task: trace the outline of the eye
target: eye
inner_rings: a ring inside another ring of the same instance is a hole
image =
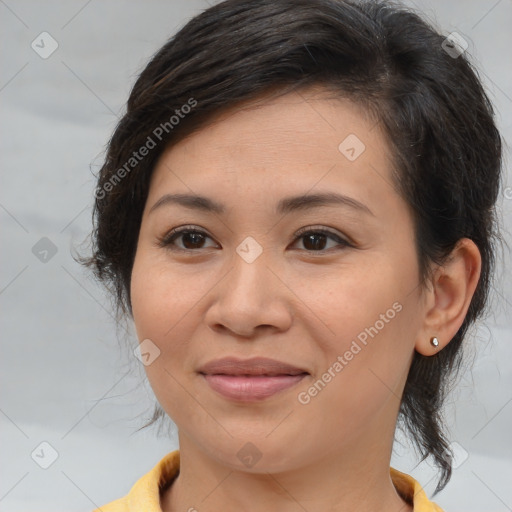
[[[302,228],[302,229],[295,233],[296,241],[303,241],[303,245],[306,251],[311,252],[321,252],[325,250],[329,240],[338,242],[333,246],[352,247],[352,244],[335,233],[321,227],[317,228],[313,227]],[[326,249],[332,249],[332,247]]]
[[[203,231],[193,226],[183,226],[178,228],[173,229],[158,240],[158,246],[168,248],[173,250],[194,251],[215,246],[205,246],[205,241],[212,238]],[[335,233],[321,227],[307,227],[301,229],[295,233],[295,243],[302,240],[303,242],[303,250],[310,252],[324,252],[325,250],[333,249],[333,247],[327,247],[329,240],[336,242],[333,246],[352,247],[352,244]],[[181,244],[176,244],[177,240],[181,240]]]
[[[158,241],[158,246],[163,247],[187,251],[193,251],[197,249],[205,248],[204,243],[206,239],[212,239],[203,231],[198,229],[193,226],[181,226],[183,227],[173,229]],[[182,246],[176,245],[175,241],[181,239]]]

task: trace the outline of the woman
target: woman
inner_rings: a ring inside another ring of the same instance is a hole
[[[133,87],[126,110],[112,137],[96,190],[94,253],[88,263],[115,294],[121,311],[133,318],[140,344],[140,356],[161,408],[155,411],[154,421],[166,414],[177,424],[180,450],[166,455],[154,469],[138,481],[127,496],[101,508],[103,512],[136,511],[271,511],[278,510],[439,511],[415,480],[389,467],[395,427],[401,420],[424,457],[431,456],[440,469],[439,491],[452,474],[450,448],[441,426],[440,412],[449,375],[459,365],[464,334],[484,310],[493,268],[495,229],[494,207],[500,186],[501,146],[490,103],[463,52],[463,41],[456,35],[445,39],[418,16],[393,3],[328,0],[227,0],[196,16],[153,57]]]

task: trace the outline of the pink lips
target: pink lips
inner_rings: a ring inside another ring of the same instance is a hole
[[[255,358],[244,360],[231,357],[209,362],[198,370],[213,390],[230,399],[247,402],[260,401],[293,386],[301,380],[309,373],[305,370],[279,361],[266,358]]]

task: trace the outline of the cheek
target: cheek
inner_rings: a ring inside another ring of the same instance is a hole
[[[392,418],[398,408],[402,391],[414,349],[406,336],[411,325],[406,306],[400,303],[384,300],[378,305],[358,312],[357,308],[352,309],[353,316],[340,316],[338,320],[338,335],[334,341],[324,337],[324,367],[298,390],[298,400],[302,405],[305,414],[311,418],[322,418],[321,427],[323,431],[342,433],[346,439],[351,439],[363,428],[383,423],[383,417]]]
[[[375,335],[375,323],[378,333],[390,331],[390,325],[397,322],[405,296],[401,282],[407,279],[407,273],[403,271],[401,275],[383,261],[379,262],[375,259],[366,261],[361,257],[358,267],[342,268],[337,272],[307,280],[302,277],[297,280],[296,294],[304,298],[311,310],[318,313],[318,317],[328,329],[324,329],[327,335],[322,336],[322,343],[326,351],[338,353],[348,349],[351,341],[358,338],[363,343],[370,336],[368,329]]]
[[[415,259],[397,260],[393,258],[382,258],[378,265],[375,259],[368,266],[362,266],[357,273],[340,272],[337,282],[326,279],[318,289],[314,283],[309,283],[309,297],[318,297],[312,309],[320,312],[322,319],[330,330],[322,329],[328,334],[311,333],[312,337],[323,352],[322,363],[316,378],[320,380],[316,389],[303,389],[308,396],[317,400],[319,409],[335,402],[339,408],[358,416],[373,413],[394,395],[399,397],[409,367],[414,348],[414,340],[421,321],[418,311],[418,293],[414,291],[413,283],[417,282]],[[308,292],[304,284],[304,293]]]
[[[189,339],[190,333],[185,331],[192,327],[187,324],[187,312],[189,312],[192,298],[187,298],[188,288],[181,285],[183,278],[166,268],[148,251],[143,249],[137,252],[131,276],[131,292],[133,319],[139,343],[149,339],[158,349],[150,348],[151,354],[158,354],[144,368],[155,395],[168,414],[174,417],[176,411],[182,410],[189,414],[193,414],[194,410],[189,410],[190,404],[183,400],[183,390],[179,383],[183,380],[178,374],[181,366],[187,357],[187,343],[180,343],[180,339]]]
[[[170,264],[165,254],[143,247],[136,253],[131,279],[131,291],[133,318],[139,342],[148,339],[157,346],[160,355],[149,365],[144,367],[152,387],[162,405],[171,398],[173,401],[184,393],[179,383],[193,376],[193,370],[198,354],[202,354],[205,341],[198,333],[204,313],[202,299],[206,297],[209,290],[213,287],[218,276],[215,272],[204,272],[199,279],[197,269]]]
[[[155,277],[154,267],[148,264],[148,259],[142,251],[138,250],[135,259],[131,277],[131,297],[133,317],[139,341],[148,338],[152,339],[155,336],[154,327],[159,324],[158,318],[162,316],[162,303],[161,298],[162,290],[159,285],[158,281]]]
[[[180,319],[184,317],[198,300],[201,290],[191,285],[194,281],[193,276],[188,276],[187,273],[173,271],[160,255],[142,249],[138,251],[135,259],[131,279],[131,294],[133,317],[139,340],[150,338],[162,343]]]

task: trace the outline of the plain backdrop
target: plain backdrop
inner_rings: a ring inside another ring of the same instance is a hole
[[[94,181],[92,171],[98,170],[104,148],[123,108],[135,78],[150,57],[185,21],[209,5],[205,0],[100,1],[70,1],[0,0],[1,73],[0,77],[1,169],[0,205],[2,248],[0,291],[2,345],[0,411],[1,445],[0,511],[85,512],[121,496],[168,451],[177,448],[176,431],[160,438],[150,428],[137,432],[151,412],[154,398],[145,380],[142,365],[131,355],[133,341],[118,340],[108,297],[70,255],[90,231]],[[470,339],[468,359],[471,368],[463,374],[456,392],[449,398],[447,414],[458,459],[450,485],[434,499],[448,512],[503,512],[512,510],[511,418],[512,414],[512,307],[510,259],[505,251],[492,299],[491,314]],[[511,143],[512,83],[510,60],[512,12],[511,0],[435,1],[412,2],[446,34],[456,31],[468,41],[468,52],[476,63],[498,112],[498,123],[505,140]],[[392,465],[417,477],[432,494],[436,474],[427,461],[419,464],[405,441],[397,443]],[[512,177],[507,169],[499,205],[509,243],[512,211]],[[511,156],[506,148],[506,170]]]

